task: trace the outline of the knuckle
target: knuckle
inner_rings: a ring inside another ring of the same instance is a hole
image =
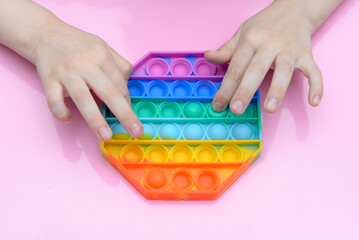
[[[271,91],[272,95],[278,96],[278,95],[282,97],[283,96],[284,96],[286,91],[286,87],[281,84],[273,84],[271,87]]]
[[[107,62],[111,60],[111,56],[108,50],[104,48],[103,48],[100,50],[96,51],[96,55],[98,59],[102,62]]]
[[[258,60],[253,60],[249,67],[251,71],[262,73],[266,71],[266,67],[264,62],[263,61],[263,60],[256,59]]]
[[[249,28],[244,31],[242,36],[242,40],[249,43],[256,43],[258,41],[259,35],[258,31],[257,30],[253,28]]]
[[[239,98],[245,101],[245,102],[249,102],[254,94],[256,92],[254,91],[249,87],[244,85],[240,86],[239,86],[237,94],[238,98]]]
[[[92,113],[88,116],[90,117],[87,119],[88,124],[94,129],[98,128],[96,127],[102,125],[103,119],[104,118],[100,115],[96,113]]]
[[[217,99],[215,100],[223,104],[224,105],[229,102],[232,96],[232,93],[225,89],[219,89],[217,93],[215,98]]]
[[[80,88],[79,88],[75,90],[73,94],[73,97],[72,97],[75,102],[80,102],[86,99],[87,98],[87,94],[88,94],[87,90]]]
[[[110,84],[106,84],[104,88],[104,90],[102,94],[104,101],[109,101],[118,97],[119,95],[119,93],[114,86]]]
[[[294,65],[292,61],[286,58],[278,58],[276,62],[276,66],[277,66],[286,71],[289,72],[289,71],[293,71],[294,67]]]
[[[130,75],[133,71],[133,67],[131,63],[127,62],[123,65],[123,70],[125,75]]]
[[[226,74],[226,81],[235,82],[236,82],[240,79],[241,75],[241,74],[238,68],[232,68],[234,67],[230,68],[229,68]]]

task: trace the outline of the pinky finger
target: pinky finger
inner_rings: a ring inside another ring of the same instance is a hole
[[[315,62],[313,58],[309,57],[307,58],[303,58],[298,60],[296,65],[299,70],[308,78],[308,80],[310,87],[308,98],[310,105],[314,106],[314,107],[319,105],[323,95],[323,79],[319,68]]]
[[[72,119],[72,114],[70,110],[69,110],[64,102],[64,92],[63,88],[60,83],[56,82],[52,82],[46,86],[44,86],[44,88],[46,95],[47,101],[49,108],[54,116],[59,120],[65,122],[70,122]]]

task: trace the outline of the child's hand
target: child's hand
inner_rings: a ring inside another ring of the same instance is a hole
[[[100,140],[105,141],[111,139],[112,135],[111,130],[105,120],[102,116],[89,90],[91,88],[101,100],[103,100],[113,113],[119,120],[127,131],[134,137],[138,137],[142,135],[143,129],[141,123],[131,108],[129,92],[127,88],[127,81],[132,71],[132,65],[118,54],[104,41],[98,37],[82,31],[66,24],[62,23],[54,27],[54,30],[47,33],[37,42],[33,57],[34,64],[35,63],[45,91],[49,107],[55,117],[60,120],[66,122],[71,120],[72,116],[70,111],[66,106],[64,102],[64,96],[69,95],[72,99],[92,130]]]
[[[266,74],[271,67],[275,69],[271,85],[264,103],[264,109],[268,112],[275,112],[280,105],[290,82],[294,70],[299,69],[308,78],[310,87],[309,94],[309,103],[313,106],[319,105],[323,92],[323,82],[320,70],[314,60],[312,55],[311,36],[320,21],[324,20],[325,14],[322,12],[320,17],[314,21],[314,17],[308,15],[305,11],[308,1],[276,1],[269,6],[243,23],[231,39],[218,49],[207,51],[205,55],[208,61],[218,64],[223,64],[230,61],[229,67],[219,90],[213,100],[213,108],[217,111],[222,111],[230,103],[230,107],[233,112],[237,114],[243,113]],[[309,12],[313,13],[323,5],[338,4],[338,0],[329,2],[325,1],[313,3],[309,2],[311,8]],[[333,8],[323,7],[329,14]]]

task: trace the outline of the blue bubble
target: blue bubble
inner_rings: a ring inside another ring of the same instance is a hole
[[[147,124],[143,124],[144,132],[144,134],[138,139],[145,140],[151,140],[155,139],[156,135],[157,135],[156,132],[156,128],[153,124],[149,123],[145,123]]]
[[[236,124],[232,126],[232,135],[235,140],[249,140],[254,138],[254,130],[252,126],[248,124]]]
[[[205,130],[203,126],[199,124],[188,124],[184,126],[183,133],[184,138],[188,140],[200,140],[204,139],[205,135]]]
[[[207,131],[208,137],[212,140],[224,140],[228,139],[229,135],[229,129],[226,125],[219,123],[213,123],[215,124],[210,124]]]
[[[168,123],[160,126],[159,131],[159,135],[161,139],[166,140],[179,140],[181,135],[180,127],[177,124],[173,123]]]
[[[113,133],[113,138],[119,140],[126,140],[130,138],[130,136],[121,124],[117,123],[116,123],[111,126],[111,129]]]

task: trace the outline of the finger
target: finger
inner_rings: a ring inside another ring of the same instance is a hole
[[[215,50],[209,50],[205,52],[205,57],[208,61],[213,63],[216,64],[224,64],[229,62],[234,54],[239,43],[240,37],[240,35],[242,27],[240,27],[234,35],[225,43],[219,48]]]
[[[254,54],[254,48],[249,44],[244,42],[240,44],[233,56],[231,60],[227,71],[222,81],[221,85],[214,98],[212,106],[215,111],[222,111],[226,108],[232,97],[238,87],[244,73]]]
[[[108,48],[115,61],[119,68],[122,74],[124,79],[126,82],[127,84],[127,81],[132,73],[133,69],[133,67],[131,63],[129,62],[124,58],[117,53],[114,49],[109,46],[108,47]]]
[[[126,130],[133,138],[137,138],[143,135],[143,127],[140,121],[128,103],[123,95],[119,92],[115,86],[100,69],[96,69],[92,74],[87,75],[87,82],[91,87],[98,97],[108,106],[111,111],[117,118],[121,123]]]
[[[238,114],[242,114],[250,102],[253,96],[260,85],[269,69],[275,58],[277,54],[277,51],[272,51],[268,49],[258,49],[257,52],[252,59],[247,68],[239,85],[234,94],[230,104],[230,108],[233,113]]]
[[[319,68],[312,57],[306,57],[298,60],[296,65],[297,65],[298,70],[299,68],[303,74],[308,78],[308,81],[310,86],[308,98],[309,103],[314,107],[319,105],[323,95],[323,80],[322,75]]]
[[[90,92],[87,85],[81,78],[77,77],[72,77],[64,81],[64,85],[67,91],[77,107],[87,123],[91,129],[95,134],[100,141],[106,141],[112,139],[112,133],[107,123],[101,114],[99,109]]]
[[[276,112],[282,102],[291,80],[293,74],[294,68],[294,59],[292,56],[285,54],[281,54],[276,58],[275,63],[275,69],[272,80],[266,99],[264,103],[264,109],[268,112],[272,113]]]
[[[64,91],[63,88],[59,82],[55,81],[49,81],[49,84],[45,84],[44,86],[44,90],[46,95],[47,101],[49,108],[54,116],[59,120],[65,122],[70,122],[72,119],[72,114],[70,110],[69,110],[64,102],[64,94],[63,96]]]
[[[127,81],[124,78],[118,66],[113,59],[113,61],[109,60],[111,61],[106,62],[102,68],[108,79],[110,79],[113,83],[117,89],[125,98],[129,105],[131,105],[130,95],[128,89],[127,85]]]

